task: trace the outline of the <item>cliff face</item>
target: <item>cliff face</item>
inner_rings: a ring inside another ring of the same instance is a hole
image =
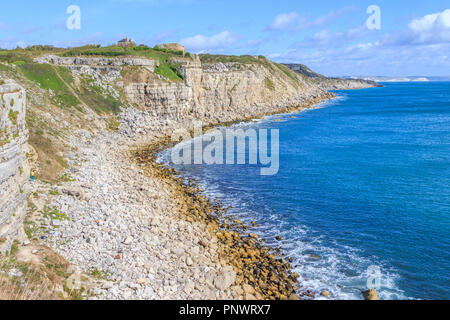
[[[96,58],[72,57],[63,57],[52,55],[45,55],[34,60],[39,63],[48,63],[52,64],[65,66],[71,69],[76,69],[82,66],[87,66],[101,69],[101,68],[129,66],[142,66],[149,67],[153,71],[155,65],[155,61],[150,59],[140,58],[136,57],[118,58],[106,58],[102,57]]]
[[[216,63],[202,64],[197,57],[181,66],[180,69],[184,75],[184,82],[169,82],[153,77],[143,77],[138,81],[134,79],[124,79],[124,92],[127,98],[132,103],[144,107],[153,115],[177,120],[185,118],[197,118],[219,122],[229,121],[268,112],[290,106],[299,106],[309,99],[318,97],[326,94],[326,90],[286,69],[265,59],[253,64],[229,63]]]
[[[29,167],[25,155],[28,149],[27,143],[28,137],[28,132],[25,125],[26,97],[25,90],[14,82],[10,80],[6,80],[0,87],[0,191],[0,252],[4,252],[10,249],[14,239],[23,237],[23,221],[26,213],[27,201],[26,182],[29,175]]]
[[[215,60],[202,63],[196,54],[192,59],[184,58],[170,58],[170,68],[176,67],[178,73],[183,75],[183,79],[179,81],[169,80],[155,72],[155,67],[160,65],[160,62],[149,58],[132,57],[116,58],[99,58],[61,57],[49,55],[35,59],[40,63],[48,63],[67,67],[76,73],[95,74],[99,75],[121,88],[127,101],[143,110],[152,117],[179,121],[198,119],[210,123],[217,123],[246,118],[298,106],[328,95],[328,90],[374,87],[376,84],[363,81],[327,78],[313,72],[304,65],[283,65],[275,63],[263,57],[252,57],[248,56],[244,59],[235,58],[236,61],[227,61]]]
[[[302,64],[285,64],[286,67],[297,73],[305,76],[310,78],[317,85],[326,90],[346,90],[368,88],[382,86],[373,81],[369,81],[358,79],[352,79],[334,78],[326,77],[320,74],[314,72],[306,66]]]
[[[348,90],[368,88],[376,87],[380,87],[382,86],[373,81],[369,81],[357,79],[352,79],[332,78],[327,78],[319,80],[319,84],[328,90]]]
[[[325,78],[323,75],[313,72],[310,68],[305,65],[301,64],[283,64],[295,72],[304,75],[308,77],[317,78]]]

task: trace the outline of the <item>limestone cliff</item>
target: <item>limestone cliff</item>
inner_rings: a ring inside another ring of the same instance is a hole
[[[152,115],[177,120],[188,118],[196,118],[211,122],[225,122],[260,114],[273,112],[284,107],[299,106],[309,100],[326,94],[327,90],[319,87],[310,81],[299,76],[285,67],[274,63],[264,58],[254,58],[254,63],[240,63],[236,62],[226,63],[221,62],[202,64],[196,55],[192,61],[187,61],[179,67],[185,78],[182,82],[171,82],[148,75],[138,79],[134,76],[125,77],[123,84],[124,93],[129,101],[136,105],[145,107]]]
[[[0,191],[0,252],[8,251],[15,239],[23,237],[23,221],[26,213],[27,201],[26,182],[29,175],[29,167],[26,159],[28,132],[25,125],[26,97],[25,90],[14,82],[10,80],[2,81],[0,88]]]
[[[328,95],[328,90],[373,87],[374,83],[327,78],[314,73],[308,69],[308,73],[300,72],[291,65],[277,64],[261,56],[226,57],[209,55],[207,61],[201,61],[200,56],[172,58],[164,62],[166,67],[174,69],[180,75],[180,79],[170,80],[155,71],[161,65],[161,61],[145,57],[102,58],[78,57],[63,57],[48,55],[36,59],[37,62],[66,66],[74,72],[80,72],[90,75],[97,73],[120,88],[128,102],[143,110],[152,117],[180,121],[197,119],[209,123],[218,123],[247,118],[265,113],[272,113],[290,107],[300,106]]]
[[[205,124],[217,124],[255,117],[265,114],[272,114],[276,112],[285,112],[297,107],[306,107],[318,102],[322,99],[332,97],[328,90],[373,87],[374,83],[337,80],[315,75],[308,68],[306,73],[291,70],[289,66],[275,63],[262,56],[216,56],[208,55],[188,57],[168,57],[164,59],[152,59],[148,57],[137,57],[133,56],[120,58],[62,57],[47,55],[34,60],[40,63],[48,63],[68,67],[76,77],[85,75],[107,82],[106,86],[114,86],[122,93],[125,100],[136,108],[128,108],[126,112],[122,112],[120,129],[130,137],[136,134],[148,134],[163,127],[169,131],[175,127],[192,127],[192,122],[200,120]],[[171,79],[167,78],[173,72]]]
[[[373,81],[369,81],[358,79],[348,79],[340,78],[326,77],[313,71],[306,66],[302,64],[285,64],[286,67],[297,73],[305,76],[309,78],[319,86],[325,89],[330,90],[346,90],[368,88],[373,87],[377,87],[382,86]]]

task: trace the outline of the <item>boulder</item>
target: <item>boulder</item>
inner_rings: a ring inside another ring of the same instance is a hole
[[[328,298],[332,295],[329,294],[331,293],[325,290],[324,290],[319,294],[322,296]]]
[[[365,300],[379,300],[377,291],[373,289],[368,289],[370,290],[363,291],[362,293]]]
[[[233,269],[232,267],[227,267],[223,268],[221,273],[214,279],[214,284],[216,288],[222,291],[223,291],[229,288],[235,282],[236,278],[236,273]]]

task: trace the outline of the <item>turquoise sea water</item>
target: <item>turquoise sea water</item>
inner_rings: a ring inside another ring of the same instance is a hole
[[[246,221],[256,221],[259,226],[253,229],[273,245],[281,245],[288,256],[293,257],[302,284],[318,293],[322,290],[329,290],[335,299],[360,299],[369,275],[367,267],[378,266],[381,271],[381,299],[449,299],[450,294],[450,83],[396,83],[380,88],[338,92],[339,98],[324,104],[317,109],[296,114],[294,120],[288,115],[281,115],[281,122],[275,122],[276,117],[271,117],[257,123],[245,124],[246,127],[280,129],[280,170],[276,176],[261,176],[258,165],[195,165],[178,167],[185,175],[197,178],[205,187],[207,195],[219,198],[232,207],[231,212]],[[284,239],[281,243],[274,239],[280,233]]]

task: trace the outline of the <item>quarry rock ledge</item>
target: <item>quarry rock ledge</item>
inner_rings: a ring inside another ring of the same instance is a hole
[[[23,229],[23,223],[26,212],[28,188],[27,183],[29,175],[29,167],[28,162],[25,156],[28,150],[27,139],[28,141],[28,132],[25,126],[26,98],[25,90],[12,80],[5,80],[0,86],[0,191],[0,252],[3,253],[9,251],[14,240],[22,240],[26,239]]]

